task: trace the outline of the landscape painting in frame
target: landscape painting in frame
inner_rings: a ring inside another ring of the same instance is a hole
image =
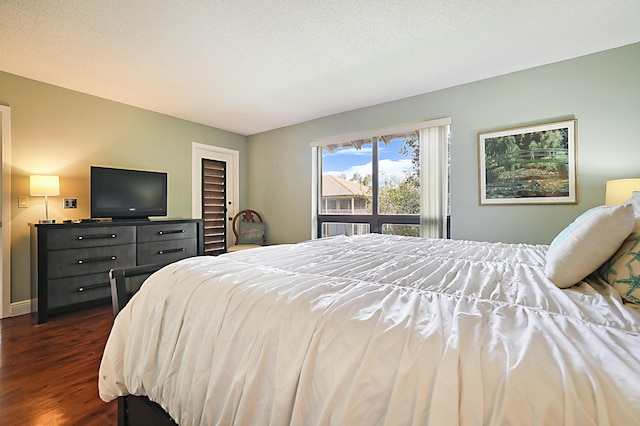
[[[479,133],[479,163],[480,205],[505,204],[568,204],[577,203],[576,163],[576,144],[577,120],[564,121],[498,131]]]

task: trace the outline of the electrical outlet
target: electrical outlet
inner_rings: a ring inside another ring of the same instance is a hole
[[[75,198],[64,198],[64,208],[67,209],[76,209],[77,207],[77,199]]]

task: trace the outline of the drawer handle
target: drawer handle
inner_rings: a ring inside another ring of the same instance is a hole
[[[99,257],[84,259],[80,259],[76,262],[79,264],[82,264],[96,262],[107,261],[112,260],[116,260],[116,256],[107,256],[103,257]]]
[[[116,234],[99,234],[95,235],[89,235],[85,236],[81,235],[77,237],[78,240],[97,239],[99,239],[116,238]]]
[[[157,253],[161,255],[164,254],[179,252],[183,252],[186,251],[186,248],[179,248],[175,249],[160,250],[160,251]]]
[[[77,288],[77,292],[83,292],[85,291],[97,289],[105,287],[110,286],[110,282],[104,282],[102,283],[92,284],[80,287]]]
[[[184,229],[180,229],[176,230],[159,231],[158,234],[159,235],[172,234],[180,233],[184,233],[187,231]]]

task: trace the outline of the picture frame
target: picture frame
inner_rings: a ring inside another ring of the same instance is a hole
[[[577,183],[577,120],[573,119],[509,129],[478,133],[479,173],[479,193],[480,205],[525,204],[578,204]]]

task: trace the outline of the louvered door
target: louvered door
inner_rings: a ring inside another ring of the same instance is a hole
[[[226,224],[225,220],[226,212],[226,162],[207,159],[202,159],[202,217],[204,221],[204,247],[205,255],[217,255],[226,252]]]

